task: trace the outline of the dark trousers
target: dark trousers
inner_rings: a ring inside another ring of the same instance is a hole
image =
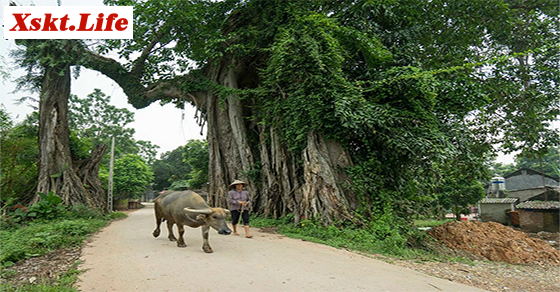
[[[232,222],[233,225],[237,225],[238,224],[240,215],[242,217],[244,225],[247,226],[249,225],[249,214],[248,210],[244,210],[241,215],[239,210],[231,210]]]

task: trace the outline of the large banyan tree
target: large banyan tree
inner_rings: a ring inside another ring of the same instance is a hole
[[[484,176],[482,164],[494,138],[504,139],[509,149],[539,150],[558,141],[546,125],[558,112],[557,88],[550,79],[559,77],[553,66],[558,48],[550,40],[556,10],[549,8],[550,1],[535,1],[534,7],[525,7],[514,1],[405,1],[255,0],[203,1],[199,0],[131,1],[106,1],[113,5],[135,5],[134,40],[113,40],[83,48],[72,63],[104,73],[120,85],[134,107],[141,109],[157,101],[174,103],[180,107],[190,104],[197,108],[200,124],[208,127],[210,199],[212,204],[224,205],[228,184],[236,178],[248,181],[256,212],[273,216],[293,214],[295,221],[314,218],[326,223],[336,220],[358,220],[378,210],[398,208],[405,211],[415,202],[421,202],[451,180],[469,185]],[[120,60],[107,57],[110,51],[118,53]],[[540,70],[550,75],[533,74]]]

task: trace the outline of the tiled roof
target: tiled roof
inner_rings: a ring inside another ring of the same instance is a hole
[[[490,204],[507,204],[516,203],[518,199],[516,198],[485,198],[479,203]]]
[[[541,172],[536,171],[532,169],[526,168],[521,168],[513,172],[503,176],[506,180],[507,179],[511,177],[519,175],[523,175],[523,172],[530,175],[545,175],[543,176],[558,181],[559,179],[559,177],[546,174],[542,174]]]
[[[528,201],[520,203],[516,207],[519,209],[560,209],[560,202],[556,201]]]

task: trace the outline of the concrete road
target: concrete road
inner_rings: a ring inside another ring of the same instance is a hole
[[[155,226],[152,204],[145,208],[131,213],[127,219],[113,223],[94,236],[92,241],[84,247],[81,259],[83,263],[79,268],[87,270],[79,276],[78,287],[81,291],[150,291],[322,291],[451,291],[455,292],[484,291],[476,288],[425,275],[417,272],[335,248],[267,233],[259,233],[256,228],[252,230],[254,236],[251,240],[243,237],[218,235],[213,229],[210,234],[210,243],[215,253],[207,254],[202,251],[201,229],[186,228],[185,237],[187,248],[178,248],[175,242],[168,241],[166,226],[162,223],[162,233],[158,239],[151,236]]]

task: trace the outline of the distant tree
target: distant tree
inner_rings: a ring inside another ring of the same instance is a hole
[[[458,171],[452,171],[442,182],[442,184],[438,198],[438,203],[446,210],[450,210],[455,216],[456,220],[461,220],[461,214],[470,214],[468,207],[472,206],[479,202],[483,198],[485,193],[482,182],[479,180],[474,179],[467,173]]]
[[[135,142],[138,149],[137,154],[141,156],[148,164],[152,164],[156,159],[158,150],[161,147],[155,144],[154,144],[150,141],[140,140],[136,140]]]
[[[161,159],[156,159],[151,165],[154,175],[154,179],[153,188],[156,190],[164,190],[170,186],[169,177],[172,175],[173,169],[167,162]]]
[[[12,118],[10,116],[5,107],[5,106],[0,104],[0,133],[2,133],[2,136],[6,135],[8,131],[12,128],[13,124]]]
[[[465,127],[464,129],[455,131],[456,138],[454,142],[454,146],[459,154],[454,156],[449,157],[441,164],[439,164],[439,176],[436,182],[436,191],[437,203],[442,206],[444,210],[449,210],[454,214],[457,220],[461,220],[461,214],[470,214],[469,207],[478,203],[484,196],[483,182],[487,182],[491,175],[486,164],[485,154],[489,152],[489,145],[483,142],[477,140],[474,132]]]
[[[494,162],[490,164],[490,169],[491,175],[495,175],[504,176],[517,170],[517,167],[515,163],[506,164],[499,162]]]
[[[183,155],[185,150],[183,145],[171,151],[166,152],[161,155],[160,159],[156,160],[152,165],[155,180],[154,183],[154,189],[158,190],[162,190],[171,186],[173,182],[177,181],[188,180],[191,169],[188,164],[184,162]]]
[[[193,140],[188,141],[184,148],[183,155],[184,161],[190,169],[188,181],[188,185],[190,189],[196,189],[200,188],[207,187],[209,182],[209,175],[208,171],[209,159],[208,144],[206,140]]]
[[[114,199],[132,199],[139,198],[150,186],[153,181],[153,173],[151,169],[139,155],[134,155],[128,154],[115,161],[114,168]]]
[[[97,88],[86,97],[82,98],[75,95],[70,95],[69,102],[69,124],[71,131],[71,140],[74,133],[83,143],[89,143],[91,148],[95,145],[111,145],[111,139],[115,137],[115,157],[119,158],[127,154],[139,154],[149,163],[154,162],[159,146],[153,144],[149,141],[136,140],[132,137],[136,131],[128,126],[134,121],[134,113],[125,108],[118,108],[110,104],[110,97]],[[103,160],[103,164],[107,164],[108,160],[108,152]]]
[[[8,64],[4,56],[0,56],[0,79],[4,80],[8,80],[10,78],[10,74],[9,69],[7,64]]]
[[[537,157],[529,155],[518,155],[515,160],[517,168],[529,168],[539,172],[543,172],[545,174],[558,177],[560,174],[560,147],[552,147],[541,157]]]
[[[175,180],[177,181],[173,181],[171,185],[170,185],[168,189],[171,190],[181,191],[189,189],[193,189],[194,188],[190,188],[189,185],[188,180]]]
[[[160,159],[155,161],[152,165],[154,172],[155,179],[154,184],[154,189],[162,189],[166,188],[173,189],[195,189],[207,187],[209,181],[208,168],[209,159],[208,148],[208,144],[206,140],[193,140],[188,141],[185,145],[163,154]]]

